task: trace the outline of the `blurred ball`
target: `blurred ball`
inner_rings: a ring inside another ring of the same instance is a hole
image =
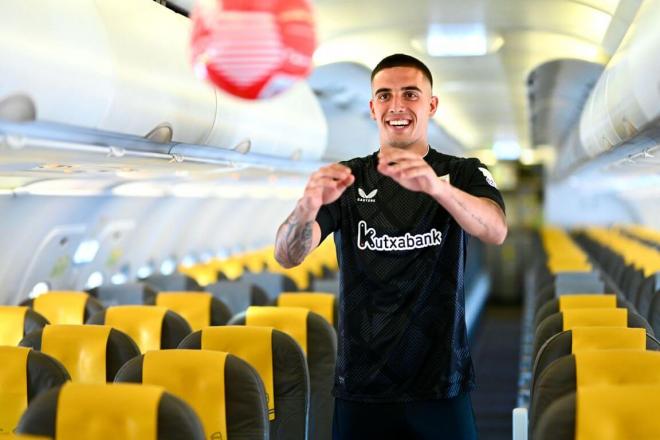
[[[228,93],[245,99],[260,99],[274,96],[288,89],[296,82],[303,79],[312,71],[312,56],[316,46],[316,40],[312,12],[308,0],[199,0],[192,13],[192,33],[191,44],[193,65],[197,75],[207,79]]]

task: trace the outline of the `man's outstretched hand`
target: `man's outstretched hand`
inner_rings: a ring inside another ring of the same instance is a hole
[[[321,206],[332,203],[338,199],[346,189],[353,183],[355,179],[349,167],[339,164],[332,164],[321,168],[310,176],[309,180],[302,197],[299,201],[299,206],[300,212],[307,220],[311,220],[315,218]]]

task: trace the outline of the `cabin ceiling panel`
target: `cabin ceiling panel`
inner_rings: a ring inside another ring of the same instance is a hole
[[[436,79],[435,91],[442,103],[436,121],[468,149],[490,148],[497,140],[515,140],[523,147],[530,147],[525,84],[528,73],[539,64],[557,58],[573,58],[602,63],[609,59],[609,51],[604,49],[603,43],[619,6],[619,0],[476,0],[416,1],[414,7],[403,7],[399,0],[365,0],[360,2],[328,0],[317,0],[315,4],[320,45],[314,58],[318,65],[349,61],[373,68],[382,57],[395,52],[405,52],[418,57],[428,64]],[[456,25],[472,25],[482,28],[485,36],[499,41],[492,53],[476,56],[432,57],[425,50],[427,32],[437,27],[457,30]],[[615,25],[621,28],[621,19],[616,19]]]

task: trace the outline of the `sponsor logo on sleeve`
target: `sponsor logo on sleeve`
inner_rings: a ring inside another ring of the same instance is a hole
[[[442,240],[442,234],[434,228],[428,232],[414,235],[407,233],[405,235],[392,237],[388,235],[377,236],[375,229],[368,227],[367,223],[363,220],[358,223],[358,248],[362,250],[377,250],[396,251],[418,249],[427,247],[440,245]]]
[[[484,176],[486,180],[489,185],[497,189],[497,185],[491,173],[486,168],[480,167],[478,168]]]
[[[358,191],[359,197],[356,199],[361,202],[372,203],[376,202],[375,201],[375,197],[378,191],[379,190],[375,189],[369,193],[367,194],[362,188],[358,188]]]

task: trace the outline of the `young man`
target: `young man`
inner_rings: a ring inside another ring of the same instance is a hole
[[[427,123],[437,110],[438,100],[432,93],[432,76],[427,67],[416,58],[396,53],[382,60],[372,72],[371,114],[379,128],[380,150],[369,156],[327,166],[313,174],[293,212],[277,232],[275,256],[284,267],[296,266],[329,234],[334,232],[341,278],[338,357],[335,376],[334,394],[336,398],[333,431],[334,439],[475,439],[476,431],[469,393],[474,385],[474,374],[467,341],[464,310],[464,269],[468,233],[487,243],[502,244],[507,232],[503,200],[489,172],[478,160],[453,157],[436,151],[427,144]]]

